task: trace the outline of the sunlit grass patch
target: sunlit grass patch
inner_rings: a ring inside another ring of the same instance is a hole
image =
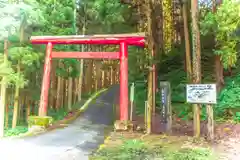
[[[182,146],[178,144],[166,143],[152,143],[148,141],[138,139],[134,139],[128,140],[124,139],[122,143],[117,143],[120,145],[114,145],[116,146],[106,144],[103,148],[94,153],[90,159],[93,160],[148,160],[215,160],[211,150],[209,148],[199,147],[180,147]]]

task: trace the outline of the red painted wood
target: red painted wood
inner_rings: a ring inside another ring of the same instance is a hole
[[[39,39],[91,39],[108,38],[125,38],[140,37],[144,37],[147,35],[143,32],[140,32],[136,33],[129,33],[113,34],[104,34],[88,35],[69,35],[53,36],[32,36],[35,40],[36,38]]]
[[[120,104],[120,120],[128,120],[128,47],[127,43],[123,42],[121,43],[120,44],[120,98],[119,102]]]
[[[50,78],[51,66],[52,60],[51,55],[53,46],[52,43],[48,43],[47,45],[46,52],[44,68],[44,72],[43,76],[41,92],[40,102],[39,111],[39,116],[46,116],[47,114],[48,101],[48,97],[50,82]]]
[[[132,37],[134,38],[129,37],[113,38],[107,38],[85,39],[87,38],[81,39],[55,39],[54,37],[52,38],[44,38],[32,37],[31,39],[31,43],[36,44],[46,44],[50,42],[50,43],[55,44],[95,44],[112,45],[117,45],[123,42],[128,43],[126,44],[131,45],[144,46],[145,38],[143,37]]]
[[[46,54],[44,68],[44,72],[42,86],[39,111],[39,116],[46,116],[47,114],[48,97],[48,93],[50,82],[51,59],[54,58],[93,58],[116,59],[120,59],[120,120],[128,120],[128,45],[144,46],[145,40],[145,36],[136,34],[131,35],[125,34],[119,35],[107,35],[85,36],[41,36],[31,37],[31,42],[34,44],[47,44]],[[53,44],[88,44],[119,45],[120,43],[120,53],[116,52],[57,52],[52,52]]]
[[[119,52],[52,52],[52,58],[71,58],[88,59],[119,59]]]

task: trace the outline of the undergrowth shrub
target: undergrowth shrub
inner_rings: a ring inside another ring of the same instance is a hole
[[[218,103],[216,106],[214,111],[215,111],[216,116],[227,118],[234,117],[235,120],[240,119],[239,110],[240,112],[240,74],[239,74],[234,77],[230,78],[226,78],[225,83],[225,87],[221,92],[218,97]]]
[[[7,129],[5,129],[4,134],[5,137],[14,136],[16,136],[22,133],[24,133],[28,131],[28,127],[26,126],[16,126],[18,127],[11,129],[13,128]]]
[[[214,160],[214,158],[210,150],[206,148],[198,148],[192,149],[188,148],[184,148],[173,152],[169,152],[165,153],[164,158],[166,160]]]

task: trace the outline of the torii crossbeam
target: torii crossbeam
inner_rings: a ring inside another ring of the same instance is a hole
[[[98,35],[86,35],[64,36],[32,36],[30,41],[34,44],[47,44],[46,52],[44,68],[44,73],[42,83],[41,96],[40,101],[39,112],[39,116],[47,116],[48,95],[49,91],[50,81],[51,64],[52,58],[77,58],[82,59],[80,58],[91,59],[120,59],[120,101],[119,99],[120,105],[120,120],[128,120],[128,45],[145,46],[145,33],[132,33],[130,34],[120,34]],[[119,52],[57,52],[53,51],[53,45],[57,45],[59,44],[86,44],[109,45],[120,45],[120,49]]]

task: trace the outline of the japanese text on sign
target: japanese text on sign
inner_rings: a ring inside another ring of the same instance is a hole
[[[188,84],[186,88],[187,96],[186,95],[188,104],[189,103],[191,103],[200,104],[198,103],[205,104],[216,104],[217,100],[216,99],[216,85],[214,84]]]

